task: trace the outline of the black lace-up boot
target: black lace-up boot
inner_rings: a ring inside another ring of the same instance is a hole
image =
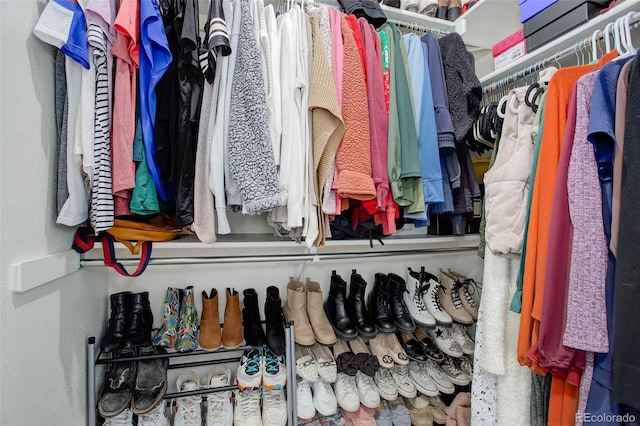
[[[391,295],[389,287],[389,280],[386,274],[376,273],[374,277],[374,287],[369,296],[368,305],[370,314],[378,331],[385,333],[390,333],[395,331],[396,329],[391,315],[389,302],[391,298]]]
[[[353,322],[359,334],[364,338],[373,338],[376,334],[376,329],[373,323],[365,305],[365,295],[367,283],[354,269],[352,272],[350,283],[350,290],[347,302],[347,311],[350,315]]]
[[[389,280],[389,284],[391,291],[391,312],[394,323],[399,330],[409,332],[413,332],[415,329],[415,324],[403,299],[404,293],[407,292],[406,283],[404,279],[396,274],[391,273],[388,274]]]

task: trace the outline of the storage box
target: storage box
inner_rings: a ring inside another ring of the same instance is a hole
[[[507,37],[503,40],[494,45],[492,49],[492,55],[494,58],[504,52],[518,43],[524,40],[524,31],[525,30],[521,29]]]
[[[527,30],[525,27],[525,36],[527,52],[531,52],[543,45],[569,31],[583,24],[593,17],[599,15],[600,11],[606,7],[606,5],[589,1],[580,3],[578,6],[549,23],[543,26],[533,33],[527,34]],[[567,3],[576,3],[567,0]]]
[[[521,57],[526,55],[527,50],[526,46],[526,42],[527,41],[523,40],[518,43],[505,51],[494,58],[494,70],[497,70],[506,66],[517,59]]]
[[[520,21],[524,23],[550,6],[560,1],[558,0],[519,0],[520,14]],[[574,3],[574,0],[563,0],[563,2]]]
[[[610,2],[610,0],[563,0],[565,1],[560,1],[550,6],[536,15],[531,17],[528,21],[523,24],[524,37],[528,37],[539,30],[548,25],[586,3],[591,3],[594,11],[599,7],[598,12],[606,7]]]

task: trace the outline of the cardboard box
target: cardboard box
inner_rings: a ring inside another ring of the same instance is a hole
[[[525,40],[523,40],[518,43],[505,51],[494,58],[494,70],[497,70],[506,66],[517,59],[521,57],[526,55],[527,49]]]
[[[492,55],[494,58],[521,41],[525,39],[524,30],[520,29],[503,40],[494,45],[492,49]]]
[[[519,0],[520,14],[520,21],[523,23],[527,22],[530,19],[550,6],[558,2],[560,0]],[[563,0],[563,2],[574,2],[574,0]]]

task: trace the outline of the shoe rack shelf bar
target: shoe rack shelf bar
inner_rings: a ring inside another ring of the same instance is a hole
[[[235,349],[220,349],[214,352],[209,352],[202,350],[197,350],[189,352],[173,352],[155,355],[145,355],[132,357],[112,358],[107,357],[105,353],[96,351],[96,337],[89,337],[87,341],[87,365],[88,371],[87,386],[88,426],[97,426],[97,402],[98,390],[96,386],[96,371],[98,366],[121,362],[143,361],[153,359],[169,359],[168,369],[186,368],[224,363],[231,363],[240,361],[240,357],[225,356],[218,359],[178,363],[172,364],[171,359],[183,359],[189,357],[238,353],[252,346],[241,346]],[[298,419],[295,412],[296,403],[295,380],[294,329],[293,322],[285,323],[285,344],[287,349],[285,353],[285,362],[287,382],[286,388],[288,425],[295,425],[294,419]],[[166,393],[162,399],[171,399],[190,396],[210,394],[215,392],[234,391],[238,389],[237,384],[218,388],[204,388],[196,390]]]

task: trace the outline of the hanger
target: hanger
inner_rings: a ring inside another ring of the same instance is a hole
[[[600,30],[596,29],[593,33],[591,37],[592,51],[592,61],[597,61],[598,59],[597,43],[598,35],[600,32]]]
[[[635,12],[630,12],[625,16],[624,20],[626,37],[627,44],[630,49],[632,53],[635,53],[637,49],[633,46],[631,32],[631,23],[630,21],[632,16],[635,15]]]

